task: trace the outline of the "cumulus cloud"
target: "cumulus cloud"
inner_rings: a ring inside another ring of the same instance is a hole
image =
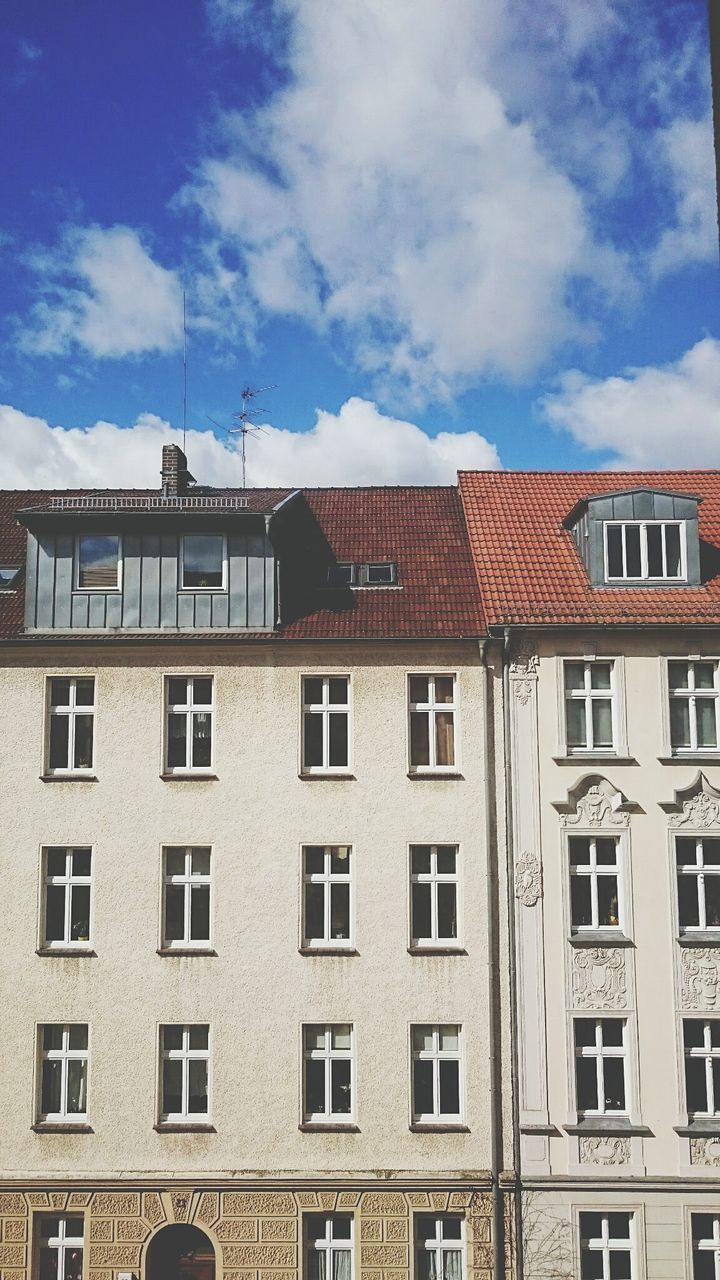
[[[334,414],[319,409],[314,426],[304,432],[292,432],[267,425],[248,443],[248,485],[272,485],[453,484],[457,469],[491,469],[500,466],[496,447],[475,431],[429,436],[412,423],[382,414],[374,403],[353,396]],[[161,446],[179,440],[179,431],[157,416],[146,412],[129,428],[102,421],[85,428],[62,428],[8,405],[0,406],[0,453],[3,458],[3,488],[48,487],[158,487]],[[186,453],[193,473],[201,483],[225,486],[242,484],[241,458],[235,441],[221,441],[210,431],[188,431]]]
[[[55,251],[37,251],[26,258],[26,264],[34,270],[36,285],[43,295],[32,308],[30,325],[20,330],[20,347],[33,354],[58,355],[77,347],[98,358],[136,356],[153,351],[167,352],[177,348],[182,338],[182,290],[177,274],[156,263],[136,230],[119,225],[111,227],[69,227]]]
[[[318,5],[314,0],[276,0],[274,11],[286,16],[283,84],[252,114],[224,117],[225,145],[204,161],[182,200],[200,209],[212,234],[241,255],[246,293],[265,315],[293,315],[348,344],[355,360],[366,368],[435,391],[485,373],[524,376],[563,341],[590,333],[571,296],[579,280],[601,291],[625,288],[624,259],[593,235],[579,188],[544,151],[528,119],[508,110],[490,72],[496,43],[505,38],[507,7],[503,0],[448,0],[441,6],[433,0],[368,0],[360,6],[353,0]],[[567,41],[578,58],[599,27],[591,5],[583,4]],[[234,11],[243,29],[248,6],[216,0],[211,11],[226,24]]]
[[[590,450],[612,450],[611,466],[619,468],[684,468],[720,466],[720,341],[706,337],[685,353],[678,361],[664,365],[625,369],[622,376],[594,380],[576,370],[563,374],[559,391],[542,399],[541,411],[553,426],[569,432],[578,443]]]
[[[712,120],[710,114],[701,120],[678,119],[658,134],[657,143],[662,164],[668,173],[675,200],[675,221],[664,230],[651,257],[651,267],[655,275],[661,275],[693,262],[718,261],[718,238]]]

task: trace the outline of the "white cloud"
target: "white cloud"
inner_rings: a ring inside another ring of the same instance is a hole
[[[591,281],[597,294],[625,289],[625,261],[593,236],[580,190],[544,152],[529,121],[509,112],[490,73],[497,44],[507,38],[506,1],[437,0],[336,0],[331,6],[311,0],[277,0],[273,12],[286,16],[285,83],[252,115],[225,117],[224,153],[206,159],[182,199],[201,208],[213,235],[241,254],[247,292],[265,314],[292,314],[348,343],[357,362],[374,371],[432,390],[490,372],[521,377],[541,363],[560,342],[589,336],[591,330],[570,299],[577,280]],[[583,2],[575,22],[562,24],[570,54],[578,57],[609,18]],[[248,6],[215,1],[210,14],[221,13],[225,31],[234,13],[241,39]]]
[[[35,270],[38,288],[45,294],[32,308],[30,327],[22,329],[19,340],[23,349],[34,354],[59,355],[76,346],[96,357],[137,356],[150,351],[171,351],[180,345],[182,334],[182,289],[177,275],[156,263],[134,229],[119,225],[109,228],[68,228],[55,252],[43,251],[28,256],[26,263]]]
[[[544,397],[540,410],[553,426],[569,432],[579,444],[591,450],[612,450],[612,468],[691,468],[720,466],[720,341],[706,337],[685,353],[678,361],[657,367],[629,368],[620,376],[592,380],[575,369],[562,376],[560,392]]]
[[[665,229],[651,257],[651,267],[655,276],[675,270],[689,263],[709,261],[718,262],[718,237],[712,119],[709,115],[701,120],[678,119],[658,134],[657,143],[663,165],[669,176],[675,200],[675,223]]]
[[[381,414],[374,403],[353,396],[334,414],[319,409],[314,427],[299,433],[267,426],[248,443],[248,485],[268,485],[453,484],[457,469],[486,469],[500,466],[496,448],[477,432],[441,433],[431,438],[412,423]],[[102,421],[85,428],[61,428],[8,405],[0,406],[0,455],[3,459],[3,488],[121,487],[158,487],[162,444],[180,441],[180,433],[163,419],[148,413],[141,415],[133,426],[126,428]],[[188,431],[186,452],[192,472],[201,483],[230,486],[242,484],[241,457],[234,441],[223,442],[208,431]]]

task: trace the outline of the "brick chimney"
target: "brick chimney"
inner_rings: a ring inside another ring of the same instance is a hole
[[[189,471],[185,454],[179,446],[173,444],[162,446],[162,465],[161,472],[163,497],[181,497],[186,495],[191,484],[195,483],[195,479]]]

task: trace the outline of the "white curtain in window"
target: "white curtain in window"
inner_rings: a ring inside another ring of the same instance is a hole
[[[332,1280],[350,1280],[351,1274],[351,1257],[350,1250],[341,1249],[343,1250],[334,1250],[333,1255],[333,1276]]]

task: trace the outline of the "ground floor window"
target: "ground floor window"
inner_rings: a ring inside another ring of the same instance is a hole
[[[420,1214],[415,1221],[415,1240],[416,1280],[463,1280],[462,1218],[450,1215],[430,1215]]]
[[[44,1216],[40,1219],[39,1232],[39,1280],[82,1280],[83,1272],[83,1218],[79,1216],[68,1217],[62,1216]]]
[[[633,1224],[634,1214],[626,1212],[581,1212],[580,1219],[581,1280],[636,1280],[637,1272],[636,1268]]]
[[[305,1280],[352,1280],[353,1273],[352,1260],[352,1215],[336,1214],[329,1215],[310,1214],[305,1217]]]
[[[693,1280],[720,1280],[720,1214],[706,1213],[693,1213],[691,1217],[692,1223],[692,1240]]]

